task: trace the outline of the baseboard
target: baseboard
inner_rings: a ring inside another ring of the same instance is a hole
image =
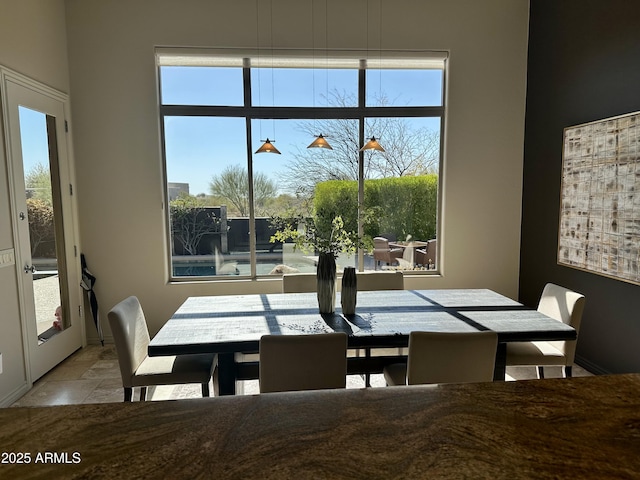
[[[86,344],[89,345],[101,345],[100,339],[96,336],[92,336],[90,337],[88,336],[86,340]],[[110,344],[114,344],[114,341],[113,336],[104,336],[104,345]]]
[[[576,355],[575,358],[575,363],[583,368],[589,372],[598,375],[603,375],[610,374],[613,373],[592,362],[580,356]]]
[[[24,396],[29,390],[29,386],[25,383],[16,389],[0,400],[0,408],[10,407],[14,403]]]

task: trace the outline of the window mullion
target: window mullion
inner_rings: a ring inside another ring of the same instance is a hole
[[[249,203],[249,236],[250,274],[253,279],[257,274],[256,232],[255,223],[254,196],[253,167],[252,132],[251,124],[252,120],[251,115],[246,115],[247,155],[248,199]],[[245,58],[245,65],[243,69],[243,86],[244,104],[245,108],[251,110],[252,105],[251,96],[251,71],[249,67],[249,62]]]
[[[359,125],[359,146],[364,144],[365,113],[366,89],[366,78],[365,61],[361,59],[361,65],[358,76],[358,107],[360,114],[358,119]],[[358,237],[361,242],[364,235],[364,152],[359,151],[358,158],[358,214],[357,221]],[[364,271],[364,249],[360,246],[357,253],[357,267],[359,271]]]

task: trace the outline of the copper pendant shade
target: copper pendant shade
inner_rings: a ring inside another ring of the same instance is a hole
[[[262,146],[255,152],[256,154],[261,153],[268,153],[281,154],[281,153],[271,142],[268,137],[264,142]]]
[[[331,149],[332,151],[332,148],[326,139],[322,134],[320,134],[316,136],[316,139],[306,148],[318,148]]]
[[[375,137],[372,136],[370,140],[359,150],[361,151],[374,150],[382,152],[385,152],[384,148],[379,144]]]

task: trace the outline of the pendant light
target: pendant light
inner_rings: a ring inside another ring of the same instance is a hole
[[[317,135],[316,134],[316,139],[306,148],[321,148],[333,150],[331,146],[326,139],[326,137],[321,134]]]
[[[269,34],[270,36],[271,58],[271,77],[272,99],[272,106],[275,106],[275,90],[274,86],[273,63],[273,0],[270,1],[270,30]],[[262,146],[255,151],[255,154],[264,153],[282,154],[273,144],[275,140],[270,140],[267,136],[266,140],[261,140],[259,141],[264,142]],[[275,118],[273,121],[273,130],[275,136]],[[257,12],[258,0],[256,0],[256,10]],[[262,88],[259,85],[259,96]],[[257,22],[257,29],[259,24],[259,19]],[[260,74],[257,78],[259,83]],[[262,125],[262,118],[260,121],[260,125]]]
[[[360,152],[369,151],[374,151],[385,152],[384,148],[380,145],[374,135],[364,145],[360,150]],[[382,54],[381,50],[382,42],[382,4],[381,0],[379,2],[379,13],[378,11],[379,19],[379,63],[378,67],[381,71],[382,65]],[[367,26],[366,24],[367,38],[366,42],[367,44],[367,58],[369,55],[369,3],[367,3]],[[380,81],[380,90],[382,90],[381,79]]]
[[[312,34],[313,56],[313,105],[315,111],[315,36],[315,14],[314,1],[312,1],[312,29],[311,27]],[[320,148],[333,150],[326,138],[328,138],[321,133],[315,136],[317,138],[306,148]],[[327,91],[328,89],[328,29],[327,25],[328,11],[328,5],[326,0],[325,1],[325,48],[326,64],[327,86]],[[328,91],[327,92],[327,98],[328,96]]]
[[[266,140],[259,140],[264,142],[262,146],[255,152],[256,154],[261,153],[268,153],[281,154],[281,152],[272,144],[276,140],[270,141],[268,137],[267,136]]]
[[[384,148],[380,145],[375,136],[372,136],[368,142],[360,149],[361,152],[374,150],[375,151],[385,152]]]

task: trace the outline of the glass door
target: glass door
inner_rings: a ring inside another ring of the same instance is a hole
[[[67,297],[61,292],[65,286],[65,270],[58,268],[58,248],[64,252],[64,232],[61,226],[60,192],[59,185],[52,182],[52,173],[56,173],[58,169],[57,148],[55,148],[55,118],[23,106],[19,106],[19,116],[25,193],[31,262],[25,262],[24,272],[33,287],[36,327],[39,345],[69,326],[68,305],[62,306],[63,300]],[[49,139],[53,139],[54,145],[49,146]]]
[[[81,324],[79,320],[79,293],[69,285],[79,285],[74,267],[78,264],[73,243],[73,226],[70,196],[69,167],[65,134],[65,120],[64,102],[8,79],[5,81],[8,109],[9,141],[13,187],[12,192],[17,239],[16,258],[20,279],[21,313],[32,382],[36,380],[82,345]]]

